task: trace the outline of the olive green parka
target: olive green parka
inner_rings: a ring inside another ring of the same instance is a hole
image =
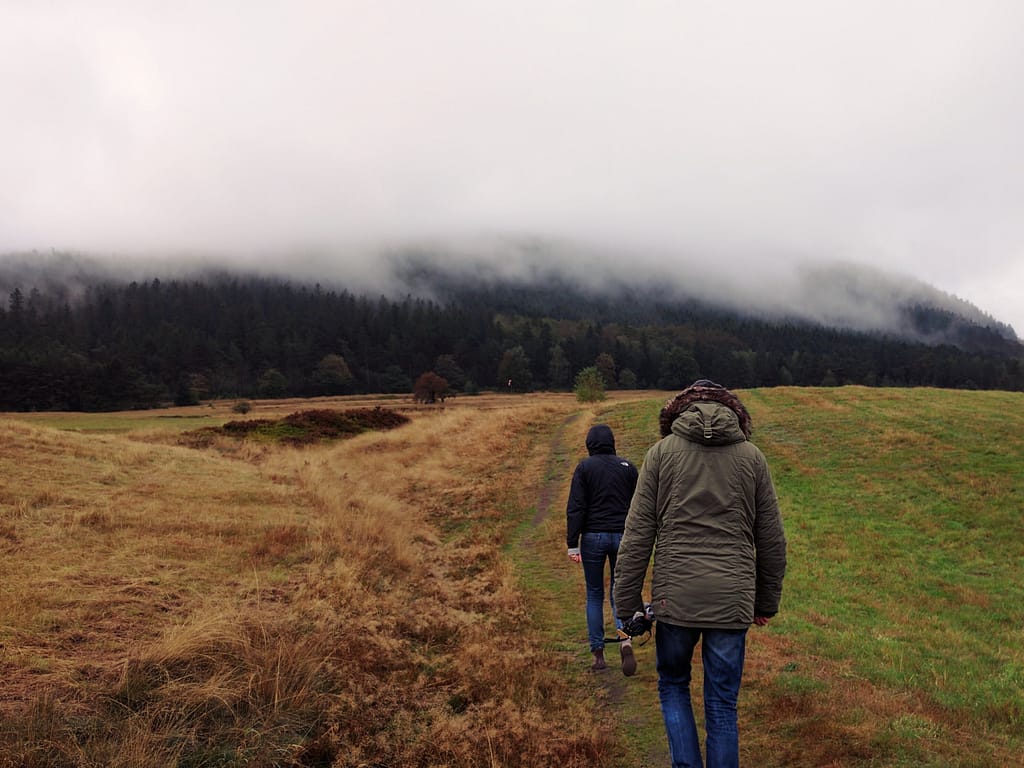
[[[671,432],[650,448],[642,465],[616,561],[614,595],[617,616],[624,621],[643,609],[642,589],[652,552],[654,557],[650,600],[655,618],[675,625],[698,628],[739,629],[748,627],[756,616],[772,617],[778,612],[786,563],[786,541],[774,487],[764,454],[747,438],[736,412],[722,402],[690,402],[671,423]]]

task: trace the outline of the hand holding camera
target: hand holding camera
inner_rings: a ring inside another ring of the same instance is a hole
[[[653,624],[652,619],[650,606],[645,604],[645,612],[638,611],[634,613],[633,617],[623,623],[622,631],[631,637],[636,637],[650,633]]]

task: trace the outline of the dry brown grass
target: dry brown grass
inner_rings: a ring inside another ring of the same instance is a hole
[[[0,713],[11,726],[0,743],[0,763],[32,765],[88,764],[86,744],[107,726],[97,711],[127,660],[180,621],[232,606],[255,607],[289,591],[294,575],[286,568],[310,559],[307,541],[293,535],[283,547],[279,530],[305,530],[309,513],[289,487],[264,481],[256,467],[178,448],[146,445],[121,438],[70,434],[9,421],[0,423],[0,510],[4,534],[0,541],[0,676]],[[43,728],[43,713],[50,713],[54,721]],[[82,724],[84,735],[68,725]]]
[[[349,702],[345,717],[380,722],[384,743],[361,732],[345,738],[346,765],[373,764],[375,750],[381,765],[601,765],[603,740],[590,707],[558,694],[562,685],[547,653],[533,638],[516,576],[500,552],[507,530],[518,521],[508,515],[524,482],[525,457],[532,449],[528,431],[560,419],[564,404],[546,405],[540,399],[532,407],[487,410],[450,409],[419,420],[414,429],[367,435],[308,455],[279,453],[267,462],[272,472],[298,476],[300,485],[324,511],[318,529],[321,568],[315,588],[346,597],[339,618],[373,657],[362,669],[387,668],[397,684],[390,696],[381,694],[378,675],[370,675],[366,690]]]
[[[450,407],[410,409],[414,423],[390,433],[365,434],[341,443],[300,449],[267,447],[224,454],[214,449],[195,451],[146,438],[75,434],[13,422],[0,422],[0,553],[0,644],[0,716],[0,765],[47,766],[121,765],[558,766],[608,765],[608,742],[590,699],[565,695],[560,666],[534,636],[516,574],[501,550],[521,516],[522,494],[534,493],[543,434],[575,407],[570,396],[529,398],[492,398]]]
[[[321,400],[315,407],[397,407],[413,421],[401,429],[303,449],[221,438],[202,451],[178,446],[175,433],[195,426],[196,414],[215,411],[225,420],[238,418],[226,405],[183,410],[158,423],[152,414],[96,415],[91,427],[76,415],[74,428],[114,434],[67,433],[42,426],[71,416],[33,415],[0,423],[0,766],[11,766],[517,766],[650,766],[664,764],[665,745],[656,698],[653,642],[637,650],[641,670],[635,678],[585,673],[582,577],[564,558],[562,510],[573,464],[592,420],[612,422],[624,453],[638,462],[655,435],[656,392],[635,412],[617,406],[637,393],[613,393],[609,400],[569,421],[581,408],[570,396],[460,398],[441,407],[361,399]],[[871,682],[850,658],[822,653],[805,639],[844,624],[832,606],[803,605],[804,633],[780,630],[801,599],[798,577],[823,578],[823,562],[850,562],[858,555],[849,536],[823,530],[814,557],[795,558],[785,615],[768,631],[751,632],[740,713],[744,762],[781,766],[1020,764],[1019,754],[999,732],[982,733],[956,709],[943,709],[922,689]],[[810,474],[817,489],[837,474],[818,469],[799,429],[775,430],[759,415],[774,468],[789,468],[787,505]],[[851,488],[881,494],[886,473],[862,471],[863,450],[840,457]],[[998,607],[996,596],[975,586],[954,584],[953,594],[964,606]],[[787,389],[772,396],[779,409],[817,405],[824,394]],[[940,456],[934,439],[886,427],[883,443],[911,441],[930,456]],[[258,402],[250,418],[277,418],[313,404],[302,402]],[[956,493],[988,493],[992,476],[954,473]],[[872,635],[886,664],[899,669],[901,645],[885,632]],[[847,419],[855,400],[889,401],[872,391],[854,389],[833,418]],[[794,514],[787,520],[792,544],[806,537],[807,521]],[[1019,710],[992,713],[993,723],[1019,722]],[[955,639],[938,627],[929,641],[947,645]]]

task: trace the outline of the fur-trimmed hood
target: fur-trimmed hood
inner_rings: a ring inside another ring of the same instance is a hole
[[[660,413],[659,419],[661,436],[665,437],[672,432],[672,424],[692,403],[704,401],[717,402],[727,407],[735,413],[738,418],[740,427],[745,437],[749,439],[752,433],[752,421],[750,415],[737,396],[724,387],[706,379],[700,379],[674,397],[667,401]]]

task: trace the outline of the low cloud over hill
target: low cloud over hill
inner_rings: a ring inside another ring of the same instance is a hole
[[[624,301],[623,312],[636,313],[635,303],[696,302],[709,309],[767,320],[814,324],[844,330],[883,334],[915,342],[992,348],[994,340],[1019,342],[1015,329],[967,301],[933,287],[923,279],[851,263],[810,263],[752,271],[743,265],[661,253],[612,251],[537,240],[491,238],[474,242],[434,243],[339,255],[325,253],[278,259],[260,259],[256,268],[247,260],[201,257],[112,259],[62,254],[11,254],[0,258],[0,289],[5,300],[16,287],[27,296],[33,288],[50,295],[57,293],[73,302],[92,284],[183,278],[193,279],[220,274],[257,274],[373,295],[403,296],[409,294],[446,300],[459,291],[498,286],[567,290],[614,303]]]

